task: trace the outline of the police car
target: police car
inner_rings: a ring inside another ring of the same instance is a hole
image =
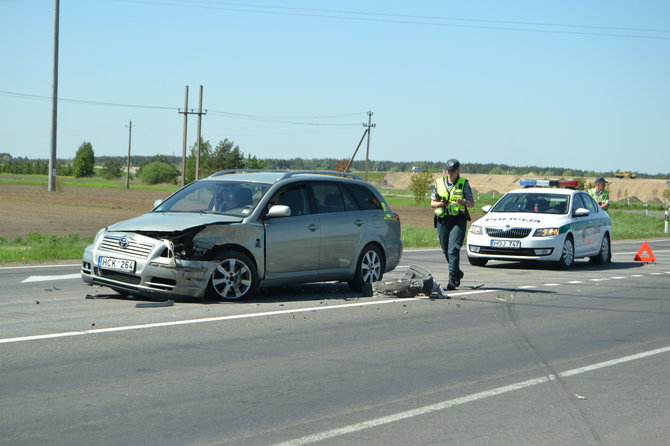
[[[611,262],[611,236],[612,230],[610,218],[586,192],[572,189],[578,185],[578,181],[532,180],[521,180],[519,184],[525,188],[510,191],[492,206],[482,207],[486,215],[470,225],[467,241],[467,253],[469,262],[475,266],[485,266],[489,260],[536,261],[550,261],[562,268],[569,268],[577,258],[589,258],[593,263],[602,264]]]

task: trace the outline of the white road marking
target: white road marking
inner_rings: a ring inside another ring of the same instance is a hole
[[[31,269],[46,268],[69,267],[78,267],[82,265],[80,264],[63,264],[61,265],[30,265],[16,266],[12,266],[0,267],[0,270],[19,269]]]
[[[512,384],[425,406],[410,410],[372,419],[326,431],[275,444],[274,446],[302,446],[345,435],[371,428],[416,417],[457,406],[534,386],[555,380],[559,377],[569,377],[612,366],[652,356],[670,352],[670,346],[661,348],[598,363],[561,372],[558,376],[551,374]]]
[[[345,304],[339,305],[312,307],[242,314],[196,319],[173,321],[136,325],[105,328],[99,328],[87,330],[18,337],[8,338],[0,338],[0,344],[39,340],[98,334],[164,327],[195,324],[262,317],[276,316],[286,314],[292,314],[349,308],[354,307],[360,307],[389,304],[403,302],[419,301],[424,300],[419,298],[401,298],[386,300]],[[457,293],[449,293],[449,297],[454,297],[495,292],[497,290],[477,290]]]
[[[77,279],[81,279],[81,273],[75,273],[77,274],[57,275],[34,276],[30,276],[22,281],[21,283],[37,282],[50,281],[58,280]]]
[[[582,281],[577,280],[575,281],[569,281],[566,283],[573,284],[579,284],[584,282]]]

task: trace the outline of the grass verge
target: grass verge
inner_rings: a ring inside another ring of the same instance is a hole
[[[80,238],[79,234],[71,234],[61,237],[36,233],[31,233],[25,238],[17,238],[10,241],[0,237],[0,263],[39,263],[56,260],[69,259],[81,259],[84,248],[93,242],[93,238]]]
[[[35,233],[31,233],[28,237],[15,239],[10,241],[0,237],[0,263],[16,263],[20,264],[41,263],[55,260],[74,259],[81,259],[84,248],[93,242],[93,238],[80,238],[79,234],[72,234],[60,237]],[[638,240],[669,237],[668,233],[664,233],[664,218],[655,216],[616,211],[611,212],[613,240]],[[407,248],[418,248],[439,247],[438,237],[435,229],[408,225],[404,225],[402,229],[403,244]]]

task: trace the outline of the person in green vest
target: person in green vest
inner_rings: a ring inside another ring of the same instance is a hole
[[[607,182],[604,177],[598,177],[595,182],[595,187],[588,191],[589,195],[597,202],[601,209],[606,210],[610,207],[609,198],[609,192],[605,189]]]
[[[441,247],[448,263],[449,277],[448,290],[453,290],[460,286],[460,282],[464,275],[460,268],[460,251],[466,235],[467,223],[470,218],[467,208],[474,207],[474,200],[471,188],[468,180],[460,176],[460,162],[455,159],[449,159],[444,168],[445,176],[437,179],[434,184],[431,196],[431,206],[434,210],[434,219],[438,234]]]

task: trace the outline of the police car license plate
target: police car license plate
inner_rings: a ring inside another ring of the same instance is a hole
[[[129,272],[134,272],[135,268],[135,260],[129,260],[119,259],[107,257],[100,257],[98,266],[101,268],[111,269]]]
[[[491,247],[502,248],[520,248],[522,243],[518,240],[491,240]]]

